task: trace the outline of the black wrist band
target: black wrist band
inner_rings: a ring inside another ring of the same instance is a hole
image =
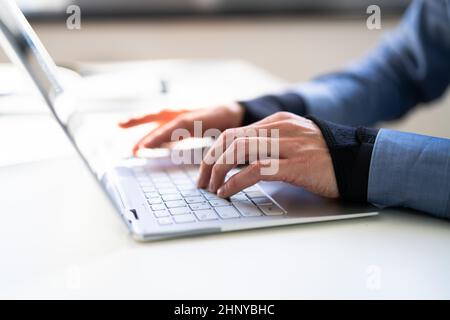
[[[308,116],[306,118],[310,119],[320,128],[329,149],[332,160],[339,191],[341,198],[352,201],[363,202],[367,202],[367,193],[370,164],[372,153],[378,130],[374,129],[361,127],[357,128],[341,125]]]
[[[306,112],[306,107],[300,95],[293,93],[285,93],[278,95],[266,95],[252,100],[240,101],[239,102],[244,108],[244,115],[243,124],[246,125],[253,123],[277,112],[281,111],[285,111],[300,115],[304,115]]]

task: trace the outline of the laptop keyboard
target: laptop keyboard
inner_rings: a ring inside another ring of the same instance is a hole
[[[175,169],[154,172],[141,167],[136,167],[133,172],[147,200],[148,208],[160,225],[165,226],[176,224],[194,223],[204,221],[223,220],[258,217],[263,216],[278,216],[287,213],[256,185],[250,187],[227,199],[220,198],[215,194],[196,187],[196,182],[199,172],[197,168],[187,170]],[[227,177],[237,172],[232,170]]]

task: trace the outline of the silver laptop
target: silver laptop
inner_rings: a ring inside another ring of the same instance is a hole
[[[212,233],[333,220],[337,220],[370,216],[378,214],[373,207],[357,206],[326,199],[316,196],[300,188],[277,182],[263,182],[246,189],[227,200],[201,189],[196,188],[196,179],[198,175],[198,167],[194,165],[176,165],[167,157],[147,159],[119,157],[111,150],[114,143],[110,138],[102,136],[102,130],[96,130],[97,119],[109,116],[92,111],[88,108],[79,108],[72,100],[71,88],[62,84],[59,79],[55,64],[14,2],[9,0],[0,0],[0,28],[2,36],[2,45],[11,59],[24,68],[38,88],[48,105],[53,115],[95,178],[114,204],[118,213],[135,239],[143,241]]]

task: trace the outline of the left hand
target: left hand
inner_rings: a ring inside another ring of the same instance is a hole
[[[204,188],[208,187],[210,192],[216,192],[221,197],[226,198],[260,181],[281,181],[302,187],[309,191],[328,198],[337,198],[339,194],[331,157],[326,143],[319,128],[311,120],[286,112],[279,112],[249,126],[226,130],[219,137],[204,158],[200,167],[200,174],[197,187]],[[266,145],[267,150],[271,150],[274,143],[278,143],[280,155],[276,156],[270,154],[262,159],[257,153],[259,148],[250,148],[255,143],[262,143]],[[256,160],[224,182],[226,175],[231,169],[244,162],[249,162],[252,158]],[[273,138],[269,133],[266,137],[259,135],[260,129],[266,129],[270,133],[271,129],[279,129],[279,138]],[[267,173],[269,168],[277,168],[276,172]]]

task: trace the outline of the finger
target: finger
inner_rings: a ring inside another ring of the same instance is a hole
[[[169,121],[182,114],[187,112],[189,110],[163,110],[159,112],[154,114],[149,114],[139,117],[135,117],[119,123],[120,128],[128,128],[147,123],[152,122],[159,122],[164,123]]]
[[[278,129],[284,122],[274,122],[272,123],[267,123],[256,126],[249,126],[238,128],[225,130],[219,137],[213,145],[208,151],[203,160],[200,166],[199,178],[197,185],[201,188],[205,188],[208,184],[210,180],[212,167],[217,160],[235,139],[241,137],[255,137],[259,136],[270,137],[274,128]],[[278,131],[276,136],[279,136]]]
[[[144,148],[151,148],[160,147],[163,143],[172,141],[172,133],[177,129],[186,129],[191,135],[192,131],[192,123],[190,123],[184,119],[177,119],[166,123],[153,130],[148,134],[142,138],[137,142],[133,148],[133,154],[136,156],[139,149]]]
[[[223,185],[226,176],[228,172],[237,166],[242,164],[255,162],[254,161],[267,159],[273,156],[278,159],[280,155],[278,151],[278,147],[279,141],[274,139],[262,137],[246,137],[235,139],[233,142],[219,158],[213,166],[211,172],[211,176],[209,184],[209,192],[216,192],[219,187]],[[276,152],[272,153],[272,146],[276,146]]]
[[[218,189],[217,193],[220,197],[227,198],[246,188],[251,186],[260,181],[281,181],[285,180],[285,174],[288,169],[288,165],[287,160],[271,159],[262,160],[254,162],[230,178],[223,186]],[[276,170],[271,174],[265,174],[264,169],[276,168]]]
[[[271,123],[271,122],[280,121],[288,119],[292,117],[292,115],[291,113],[282,111],[283,112],[277,112],[262,119],[258,121],[251,124],[250,126],[254,126]]]
[[[132,155],[136,157],[139,150],[140,149],[142,148],[142,144],[145,139],[156,129],[154,129],[148,134],[143,137],[135,143],[132,149]]]
[[[199,188],[204,188],[208,185],[210,178],[211,174],[211,170],[213,166],[216,161],[237,137],[245,137],[247,127],[242,127],[240,128],[228,129],[223,132],[207,152],[200,166],[198,182],[197,184]],[[254,132],[248,132],[251,136]]]

